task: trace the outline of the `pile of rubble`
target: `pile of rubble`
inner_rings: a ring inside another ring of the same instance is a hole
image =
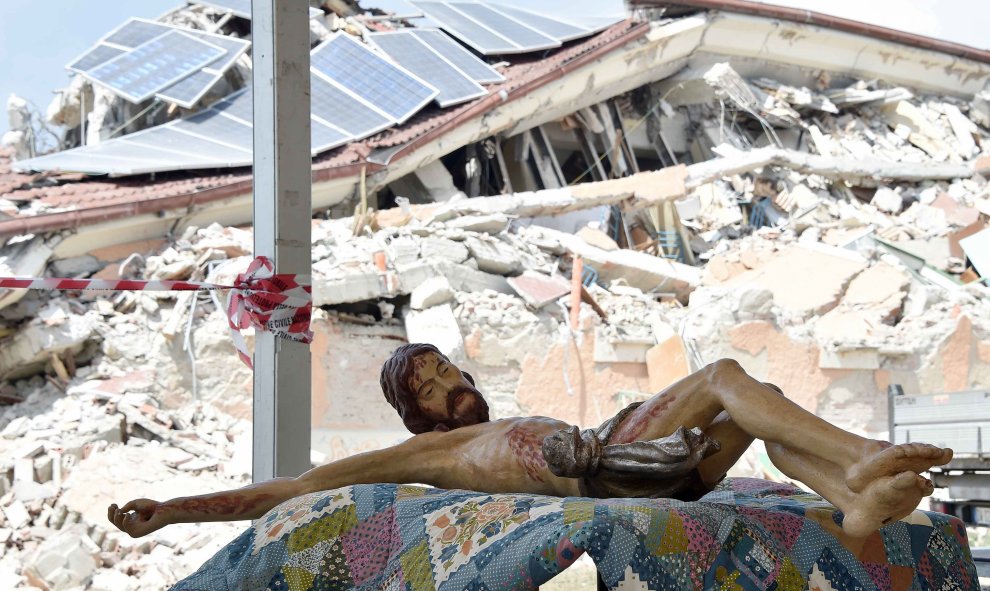
[[[876,437],[886,437],[886,385],[899,381],[924,392],[990,387],[990,302],[984,253],[966,249],[967,239],[989,233],[990,185],[968,163],[990,146],[988,97],[968,102],[914,97],[905,90],[860,85],[837,92],[791,88],[768,80],[747,81],[718,66],[704,78],[719,100],[702,101],[670,92],[661,116],[669,155],[693,153],[696,164],[685,167],[674,199],[641,199],[645,184],[655,196],[657,175],[606,181],[581,188],[403,207],[358,219],[322,220],[313,224],[314,371],[357,376],[353,390],[314,380],[314,425],[349,401],[350,428],[388,427],[401,437],[401,426],[368,375],[400,340],[433,342],[468,368],[492,403],[493,417],[544,413],[588,427],[719,357],[736,357],[755,376],[776,382],[796,402],[847,429]],[[219,300],[203,294],[7,292],[0,297],[0,330],[6,340],[0,352],[0,440],[0,586],[9,587],[124,589],[167,586],[186,574],[236,534],[244,524],[175,525],[135,541],[112,530],[104,518],[107,504],[145,496],[162,499],[244,485],[250,468],[250,375],[233,352]],[[1,275],[208,280],[223,285],[248,266],[251,232],[216,226],[188,229],[172,242],[129,252],[50,260],[61,237],[28,237],[8,242],[0,253]],[[592,224],[572,233],[531,223],[533,202],[545,213],[568,212],[597,191],[621,193],[642,201],[611,224]],[[757,448],[739,472],[765,476],[770,472]],[[663,201],[674,204],[676,221],[661,214]],[[317,447],[314,463],[339,453]],[[678,238],[666,243],[655,238],[667,230]],[[580,290],[571,279],[580,267]],[[346,334],[362,335],[350,346]]]

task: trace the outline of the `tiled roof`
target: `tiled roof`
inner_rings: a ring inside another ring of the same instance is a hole
[[[248,193],[251,187],[250,168],[225,169],[214,174],[204,174],[205,171],[161,173],[123,178],[92,178],[81,175],[23,174],[12,171],[10,167],[11,152],[0,150],[0,197],[21,204],[37,203],[14,218],[0,221],[0,238],[30,231],[54,230],[137,213],[201,203]],[[489,86],[489,96],[452,108],[427,107],[403,125],[318,156],[313,162],[314,178],[320,180],[353,175],[375,149],[396,147],[443,132],[440,128],[453,128],[467,123],[502,102],[489,100],[493,94],[526,94],[525,88],[587,54],[606,50],[607,46],[640,25],[631,21],[623,21],[588,39],[567,44],[563,48],[543,54],[513,57],[514,62],[502,69],[506,82]],[[480,104],[488,99],[486,107]]]

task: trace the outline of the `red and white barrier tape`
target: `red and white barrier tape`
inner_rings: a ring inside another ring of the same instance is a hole
[[[307,277],[299,275],[274,274],[274,264],[266,257],[257,257],[249,266],[246,272],[238,275],[233,287],[202,282],[125,280],[0,277],[0,288],[21,289],[143,291],[176,291],[229,290],[226,312],[234,346],[243,362],[253,369],[253,364],[241,330],[250,327],[272,333],[278,338],[304,343],[312,342],[310,323],[312,307],[311,288]]]

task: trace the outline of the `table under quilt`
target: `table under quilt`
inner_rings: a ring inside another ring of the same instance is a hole
[[[615,499],[563,498],[523,494],[491,494],[390,484],[359,485],[297,497],[274,508],[175,587],[172,591],[382,589],[419,591],[533,589],[560,573],[586,551],[593,559],[603,580],[611,589],[836,591],[971,590],[980,588],[961,520],[938,513],[918,511],[864,539],[851,539],[840,532],[841,514],[824,500],[792,486],[755,479],[728,479],[699,501],[689,503],[664,499]]]

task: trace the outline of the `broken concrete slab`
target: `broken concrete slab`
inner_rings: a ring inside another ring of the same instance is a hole
[[[449,220],[445,224],[446,227],[468,231],[491,234],[497,234],[502,232],[507,228],[510,221],[510,217],[504,214],[493,214],[489,215],[471,215],[463,216]]]
[[[424,281],[411,292],[410,305],[414,310],[421,310],[442,304],[448,302],[453,299],[454,293],[448,280],[443,275],[438,275]]]
[[[725,284],[734,286],[757,285],[772,291],[775,304],[798,318],[823,314],[837,305],[849,282],[866,267],[866,261],[861,257],[847,250],[823,245],[797,245],[782,252],[767,263],[757,269],[743,273]]]
[[[851,281],[842,299],[842,304],[854,307],[865,308],[879,312],[881,321],[890,321],[900,313],[910,284],[910,277],[902,270],[885,263],[878,263],[859,274]]]
[[[69,313],[59,317],[61,321],[46,323],[39,318],[31,322],[10,338],[0,350],[0,379],[9,380],[32,375],[41,371],[48,362],[52,354],[59,354],[66,350],[71,354],[79,351],[85,343],[96,335],[96,327],[101,321],[99,314],[92,312],[82,315]]]
[[[607,251],[616,250],[619,248],[618,244],[606,233],[599,229],[588,226],[584,226],[576,232],[576,235],[581,238],[590,245]]]
[[[33,236],[26,240],[8,240],[0,250],[0,276],[9,277],[42,277],[45,267],[54,250],[44,237],[38,236]],[[3,289],[0,293],[0,310],[17,302],[27,294],[29,290],[17,289],[13,290]]]
[[[427,236],[420,240],[419,245],[419,257],[423,260],[428,262],[447,261],[454,263],[462,263],[468,258],[469,254],[468,248],[463,242],[459,242],[446,238],[431,236]]]
[[[0,508],[0,512],[3,513],[7,527],[16,530],[22,528],[30,522],[30,516],[22,501],[15,498],[8,504]]]
[[[944,161],[948,159],[950,154],[950,149],[941,131],[931,123],[925,114],[917,106],[906,100],[902,100],[884,105],[881,109],[890,127],[906,126],[909,131],[907,139],[913,144],[924,151],[936,161]]]
[[[480,271],[498,275],[509,276],[519,274],[522,270],[522,264],[517,254],[513,248],[498,240],[484,240],[479,237],[470,236],[465,240],[465,244],[471,256],[477,263]]]
[[[526,270],[522,275],[508,278],[507,282],[517,294],[524,299],[531,308],[538,309],[557,300],[571,292],[570,282],[561,276],[550,276]]]
[[[480,292],[486,290],[490,290],[501,293],[508,294],[514,293],[504,276],[484,272],[465,265],[442,261],[432,266],[447,279],[453,289],[460,292]]]
[[[598,280],[605,284],[621,279],[628,285],[646,292],[655,291],[674,294],[685,301],[692,290],[700,284],[702,271],[698,268],[635,251],[626,250],[606,251],[590,245],[576,236],[544,228],[531,227],[527,229],[527,236],[531,235],[555,239],[565,248],[584,259],[584,265],[594,268],[598,275]]]

